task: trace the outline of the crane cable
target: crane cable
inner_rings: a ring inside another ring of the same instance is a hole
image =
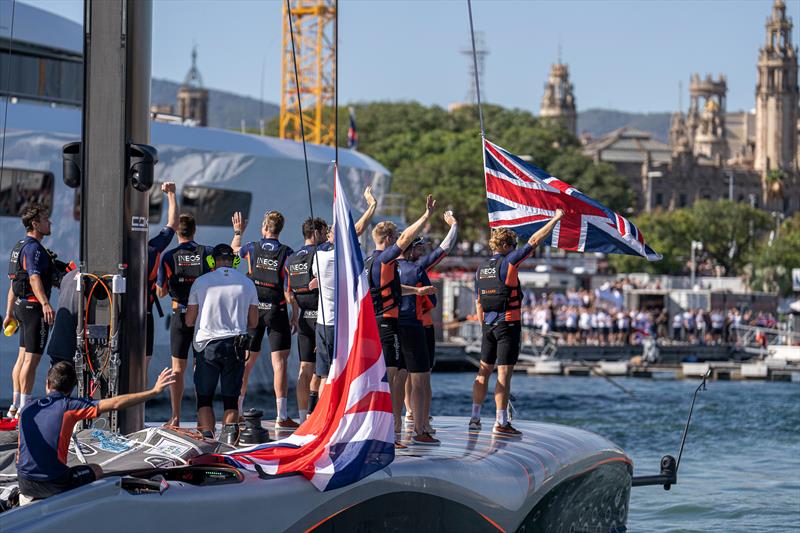
[[[311,219],[315,219],[314,214],[307,150],[301,99],[299,76],[296,53],[291,4],[290,0],[286,0],[286,6],[290,36],[297,101],[304,160],[308,199]],[[318,246],[316,243],[313,249],[314,261],[320,274],[318,256]],[[324,306],[319,306],[322,316],[322,323],[325,324],[325,319]],[[322,329],[323,341],[327,344],[327,336],[324,326]],[[334,144],[337,145],[336,152],[337,162],[338,164],[338,140],[334,138]],[[335,17],[338,19],[338,3],[337,1]],[[334,175],[338,172],[336,164],[334,167]],[[335,45],[338,51],[338,42]],[[313,270],[308,274],[313,274]],[[319,289],[321,295],[321,286]],[[320,281],[318,278],[318,285]]]

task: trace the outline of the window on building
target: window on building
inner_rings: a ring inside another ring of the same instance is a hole
[[[149,192],[149,201],[148,218],[150,223],[158,223],[161,221],[163,202],[163,194],[160,188],[160,182],[155,182]],[[76,188],[74,193],[73,214],[74,220],[80,220],[81,212],[81,203],[80,188]]]
[[[12,168],[4,168],[0,177],[0,216],[7,216],[18,217],[26,206],[35,203],[45,204],[50,210],[52,207],[54,184],[54,178],[52,173],[48,171],[31,170]]]
[[[657,206],[662,206],[663,204],[663,194],[661,193],[656,193],[655,204]]]
[[[685,193],[681,193],[679,196],[679,207],[682,208],[682,207],[686,207],[687,203],[687,198]]]
[[[189,185],[182,188],[182,210],[193,214],[198,225],[221,226],[230,226],[230,216],[236,211],[241,211],[245,219],[248,218],[252,199],[252,193],[244,191],[229,190]]]

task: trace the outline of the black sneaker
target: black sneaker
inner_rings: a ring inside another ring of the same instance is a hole
[[[516,437],[522,436],[522,432],[516,429],[512,426],[510,422],[505,423],[507,424],[501,425],[496,423],[493,429],[493,433],[497,435],[502,435]]]

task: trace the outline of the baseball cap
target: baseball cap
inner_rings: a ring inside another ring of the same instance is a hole
[[[227,257],[233,259],[235,256],[234,252],[231,246],[224,243],[220,243],[214,247],[212,253],[212,257],[217,258]]]

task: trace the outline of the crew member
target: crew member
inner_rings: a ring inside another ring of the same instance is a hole
[[[315,374],[316,356],[316,327],[319,302],[319,289],[309,287],[314,278],[313,266],[317,252],[331,247],[327,240],[327,224],[322,218],[309,218],[301,225],[305,241],[303,246],[286,260],[287,285],[291,299],[300,308],[300,314],[297,335],[297,340],[300,363],[300,368],[296,388],[300,424],[304,421],[310,409],[310,395],[312,391],[318,394],[319,386],[319,377]]]
[[[319,388],[318,395],[322,393],[325,381],[328,376],[334,352],[334,330],[335,266],[334,235],[333,228],[328,228],[327,245],[318,249],[313,267],[314,278],[309,287],[319,289],[319,303],[317,311],[316,338],[316,365],[315,374],[319,379]],[[368,207],[355,224],[356,235],[360,237],[368,227],[377,207],[377,202],[372,193],[372,189],[369,185],[363,193]],[[313,410],[313,392],[310,405]]]
[[[172,414],[167,426],[180,426],[181,402],[184,391],[184,382],[189,352],[192,343],[194,328],[187,326],[184,319],[190,290],[194,280],[211,270],[208,259],[213,248],[195,243],[196,223],[193,214],[183,213],[179,217],[177,232],[179,245],[164,253],[158,268],[157,281],[157,296],[161,298],[169,294],[172,299],[172,313],[170,323],[170,342],[172,365],[175,381],[170,390]]]
[[[430,217],[436,204],[431,195],[426,198],[426,209],[419,219],[407,228],[399,235],[395,224],[388,221],[379,222],[372,231],[372,236],[376,250],[365,260],[365,269],[367,273],[386,365],[388,378],[391,391],[396,435],[402,430],[402,413],[404,390],[406,375],[402,349],[402,341],[398,333],[398,321],[400,300],[402,295],[402,289],[397,268],[397,261],[403,251],[408,247]],[[429,435],[422,434],[415,436],[421,440],[435,440]]]
[[[11,282],[8,290],[6,314],[3,323],[4,330],[10,323],[14,317],[18,323],[19,341],[18,356],[12,371],[13,401],[6,416],[13,417],[28,403],[35,381],[36,370],[47,343],[49,327],[54,321],[55,313],[49,301],[52,285],[58,281],[51,254],[41,243],[44,237],[51,234],[51,223],[47,207],[40,204],[33,204],[24,208],[21,214],[21,221],[26,230],[26,236],[16,244],[10,255],[8,275]]]
[[[163,312],[157,299],[156,287],[158,268],[160,261],[160,256],[171,242],[178,225],[178,211],[175,182],[165,182],[161,184],[161,191],[167,195],[168,205],[168,218],[167,225],[155,236],[148,243],[147,271],[148,275],[148,301],[146,321],[146,355],[148,364],[153,353],[154,337],[154,329],[153,308],[154,304],[162,318]]]
[[[224,408],[223,422],[226,430],[234,432],[228,442],[235,443],[238,438],[238,399],[245,369],[244,357],[249,343],[248,330],[257,327],[259,297],[252,281],[232,267],[235,256],[233,249],[227,244],[217,244],[212,252],[216,270],[196,278],[191,287],[184,321],[187,326],[194,327],[193,345],[195,352],[194,382],[197,396],[197,415],[198,427],[205,436],[212,437],[215,426],[213,400],[219,381]]]
[[[402,284],[421,288],[433,286],[427,274],[433,268],[455,247],[457,240],[457,222],[451,211],[445,211],[443,218],[450,228],[442,243],[429,253],[423,254],[427,240],[423,237],[417,237],[405,251],[402,258],[398,263]],[[418,334],[417,326],[423,326],[424,338],[429,360],[428,365],[431,372],[433,368],[435,355],[435,334],[432,317],[432,311],[436,304],[436,295],[432,293],[415,297],[403,296],[401,304],[399,320],[403,342],[407,338],[407,334]],[[412,402],[412,383],[413,379],[410,373],[405,384],[405,403],[407,412],[406,419],[408,423],[414,424]],[[428,374],[428,386],[423,390],[426,394],[425,404],[429,414],[431,397],[430,382]],[[433,433],[427,416],[421,421],[426,432]],[[403,332],[403,325],[411,327],[415,332]]]
[[[268,211],[265,215],[261,226],[262,240],[241,245],[241,236],[247,225],[240,212],[235,212],[232,218],[234,235],[231,245],[235,252],[248,263],[248,275],[253,281],[257,289],[259,301],[259,320],[252,337],[243,380],[239,407],[242,407],[247,388],[248,378],[261,353],[262,342],[267,330],[272,362],[277,411],[276,428],[287,429],[295,429],[300,425],[288,416],[287,407],[288,386],[287,363],[291,345],[291,336],[298,328],[299,309],[286,288],[286,259],[293,254],[293,250],[279,241],[280,234],[284,225],[284,216],[277,211]],[[291,322],[288,312],[287,301],[292,304]]]
[[[487,262],[479,267],[475,276],[475,286],[477,315],[482,324],[481,360],[478,374],[473,384],[473,401],[471,418],[469,424],[471,430],[481,429],[480,416],[481,406],[487,395],[489,378],[497,363],[498,374],[495,390],[496,418],[493,433],[514,436],[522,434],[508,422],[507,411],[511,377],[520,352],[521,330],[521,308],[522,295],[518,275],[518,266],[528,258],[549,234],[563,215],[563,210],[557,209],[553,218],[531,236],[523,248],[516,250],[517,236],[511,229],[503,228],[493,230],[489,245],[494,254]]]
[[[155,396],[172,383],[172,372],[167,367],[162,371],[152,389],[147,391],[117,396],[99,401],[88,398],[75,398],[69,397],[77,383],[77,377],[73,366],[65,361],[59,361],[48,371],[46,385],[46,397],[30,403],[20,411],[17,469],[20,494],[31,500],[43,499],[94,481],[102,476],[102,468],[96,464],[86,464],[70,467],[66,465],[69,443],[76,423],[81,420],[97,418],[100,414],[116,410],[121,410],[141,403]]]

